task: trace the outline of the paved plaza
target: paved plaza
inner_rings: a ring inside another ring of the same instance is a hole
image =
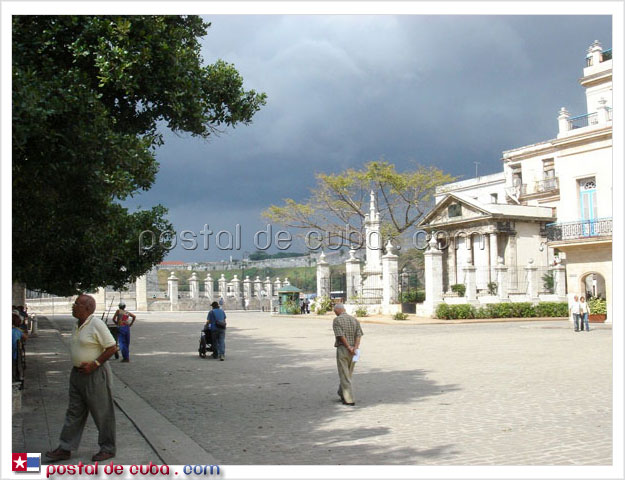
[[[453,324],[363,324],[362,355],[355,372],[356,407],[342,406],[336,394],[337,380],[330,315],[325,318],[283,318],[255,312],[228,312],[225,362],[198,358],[198,338],[206,316],[202,313],[140,313],[132,331],[130,364],[112,360],[120,406],[130,418],[120,413],[118,422],[134,422],[141,435],[130,427],[121,428],[118,437],[120,448],[134,444],[139,462],[156,461],[149,453],[171,434],[208,453],[218,464],[351,464],[446,465],[608,465],[612,463],[612,330],[601,324],[590,332],[574,333],[566,321]],[[57,439],[67,399],[60,398],[46,410],[56,410],[57,420],[48,424],[50,438]],[[67,316],[50,317],[50,324],[66,339],[73,320]],[[93,427],[85,440],[94,442]],[[172,431],[154,425],[173,425]],[[64,366],[57,375],[64,376]]]

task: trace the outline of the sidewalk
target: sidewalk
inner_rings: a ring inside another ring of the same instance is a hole
[[[40,316],[37,336],[30,338],[26,345],[26,361],[25,382],[21,400],[21,409],[13,413],[13,452],[40,452],[43,465],[50,463],[45,457],[45,452],[56,448],[68,403],[69,374],[72,367],[65,339],[69,338],[69,333],[62,333],[54,321],[44,316]],[[208,454],[149,405],[113,373],[113,390],[116,407],[117,456],[112,459],[115,464],[129,465],[134,464],[180,464],[191,458],[212,458]],[[93,464],[90,457],[99,450],[96,427],[91,416],[87,421],[79,449],[72,453],[71,459],[56,464]],[[169,432],[163,437],[162,432]]]

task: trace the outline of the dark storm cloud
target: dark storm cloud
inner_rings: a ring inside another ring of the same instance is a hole
[[[481,174],[501,171],[501,151],[555,137],[559,107],[566,106],[573,115],[585,113],[585,96],[576,80],[581,76],[586,49],[596,39],[611,48],[611,18],[592,16],[212,16],[212,26],[204,40],[203,56],[208,63],[220,58],[233,62],[245,80],[245,87],[268,93],[268,104],[255,116],[252,126],[236,128],[209,142],[167,134],[166,145],[157,152],[162,167],[154,188],[134,201],[145,206],[159,202],[169,207],[176,228],[183,228],[211,215],[221,222],[242,220],[252,228],[261,227],[260,211],[288,197],[303,200],[313,185],[315,172],[337,172],[383,156],[403,170],[417,163],[436,166],[455,175],[471,177],[478,161]],[[169,258],[196,259],[191,253],[175,251]]]

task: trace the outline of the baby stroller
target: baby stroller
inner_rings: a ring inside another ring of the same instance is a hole
[[[206,358],[207,352],[213,352],[213,346],[211,343],[210,332],[203,330],[202,329],[199,344],[199,356],[202,358]]]

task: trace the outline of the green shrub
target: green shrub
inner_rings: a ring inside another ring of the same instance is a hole
[[[487,287],[489,295],[496,295],[497,293],[497,283],[495,282],[489,282],[487,285]]]
[[[417,290],[416,288],[411,288],[413,289],[408,289],[400,294],[400,303],[421,303],[425,301],[425,291],[421,290]]]
[[[356,318],[357,317],[364,317],[368,316],[368,312],[366,307],[363,306],[359,306],[355,311]]]
[[[475,318],[476,310],[474,306],[468,304],[452,305],[442,303],[437,306],[436,313],[437,318],[446,319],[460,319]]]
[[[463,284],[455,284],[450,286],[451,290],[452,291],[457,293],[459,297],[464,297],[466,290],[466,286]]]
[[[607,301],[601,298],[594,297],[589,299],[588,298],[588,303],[590,314],[607,314]]]
[[[332,311],[333,307],[331,299],[327,296],[316,297],[315,306],[315,314],[322,315],[329,311]]]
[[[567,302],[540,302],[534,307],[537,317],[568,317],[568,306]]]
[[[393,315],[393,319],[396,320],[407,320],[409,315],[401,312],[398,312]]]

